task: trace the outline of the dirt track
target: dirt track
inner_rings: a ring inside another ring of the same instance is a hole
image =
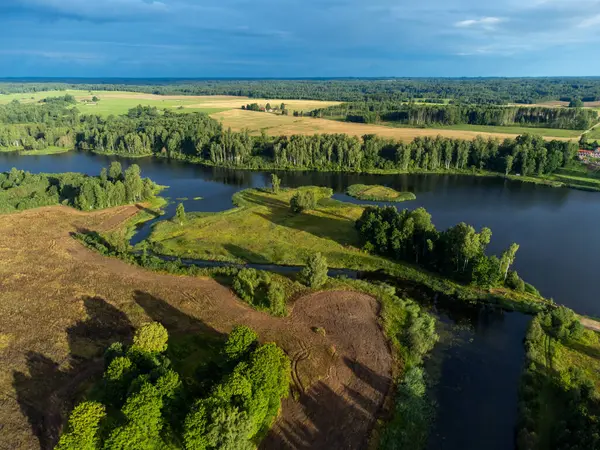
[[[263,448],[363,448],[378,412],[390,387],[391,359],[387,344],[377,324],[377,302],[369,296],[348,292],[329,292],[310,295],[297,300],[289,318],[277,319],[255,311],[236,299],[230,290],[212,280],[156,274],[89,251],[71,238],[69,233],[81,228],[101,230],[112,227],[136,212],[135,206],[93,213],[82,213],[66,207],[43,208],[0,217],[0,449],[24,449],[53,448],[65,416],[78,394],[102,368],[97,359],[110,341],[126,339],[134,327],[148,320],[159,320],[173,333],[187,332],[224,333],[240,322],[254,327],[265,341],[277,341],[293,359],[295,389],[303,392],[298,402],[288,399],[271,435],[264,441]],[[321,326],[327,331],[325,336],[311,330]]]

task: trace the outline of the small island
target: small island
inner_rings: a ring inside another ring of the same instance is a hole
[[[349,186],[346,192],[350,196],[360,200],[371,201],[401,202],[415,200],[416,198],[415,194],[411,192],[399,192],[391,188],[379,185],[371,185],[356,184]]]

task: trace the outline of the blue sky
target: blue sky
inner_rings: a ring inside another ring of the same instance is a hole
[[[600,75],[600,0],[266,0],[0,0],[0,77],[24,76],[139,77],[314,77],[353,76],[521,76]]]

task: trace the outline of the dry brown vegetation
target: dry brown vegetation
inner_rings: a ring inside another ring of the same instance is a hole
[[[0,449],[52,449],[69,408],[102,371],[101,354],[110,342],[129,339],[134,328],[147,321],[156,320],[164,324],[172,336],[193,333],[216,337],[228,332],[235,324],[246,324],[257,330],[263,340],[277,342],[292,359],[294,387],[300,394],[297,401],[291,398],[286,401],[281,415],[264,444],[264,448],[362,448],[390,387],[392,363],[389,349],[377,322],[378,303],[370,296],[349,292],[331,292],[308,295],[295,300],[290,317],[280,319],[255,311],[237,299],[229,289],[212,280],[154,273],[92,252],[71,237],[70,233],[84,229],[101,231],[113,228],[137,212],[137,206],[126,206],[92,213],[85,213],[64,207],[42,208],[0,217]],[[324,328],[325,334],[313,332],[314,327]]]
[[[306,135],[321,134],[333,134],[340,133],[358,136],[362,136],[366,134],[375,134],[382,137],[408,142],[417,137],[431,137],[440,136],[458,139],[473,139],[477,136],[494,137],[499,139],[514,138],[516,134],[443,129],[391,127],[387,126],[337,121],[326,119],[307,117],[284,116],[260,112],[235,109],[211,114],[212,117],[220,121],[225,128],[231,127],[233,131],[249,130],[250,134],[259,135],[263,129],[270,135],[285,135],[302,134]],[[569,140],[569,138],[548,137],[547,139]]]

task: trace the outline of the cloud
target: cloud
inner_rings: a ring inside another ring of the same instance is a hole
[[[507,20],[499,17],[484,17],[479,19],[473,19],[463,20],[455,23],[455,27],[460,28],[474,28],[476,27],[486,29],[493,29],[497,25]]]
[[[600,26],[600,14],[598,14],[591,17],[583,19],[579,24],[578,27],[581,28],[589,28],[593,26]]]

